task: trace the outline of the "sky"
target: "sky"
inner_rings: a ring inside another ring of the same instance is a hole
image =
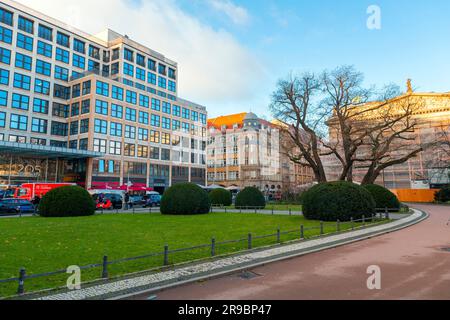
[[[450,92],[449,38],[450,30],[450,1],[446,0],[314,0],[74,0],[15,0],[92,34],[96,34],[106,28],[110,28],[163,54],[179,63],[179,97],[207,106],[210,117],[252,111],[262,117],[271,118],[268,106],[279,79],[287,77],[290,73],[317,72],[343,65],[353,65],[365,75],[365,85],[381,87],[387,84],[394,83],[406,89],[406,80],[411,77],[415,90],[422,92]],[[374,4],[379,10],[379,16],[367,9]],[[377,28],[368,28],[368,20],[376,23]]]

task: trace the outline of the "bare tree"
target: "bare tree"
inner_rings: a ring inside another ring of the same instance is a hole
[[[320,135],[320,126],[323,122],[322,117],[317,117],[316,106],[313,101],[320,92],[320,84],[316,76],[311,73],[306,73],[298,77],[294,77],[291,75],[288,79],[279,81],[277,89],[273,94],[272,99],[271,110],[275,118],[282,123],[281,129],[283,135],[291,139],[282,139],[284,144],[282,147],[285,151],[290,160],[296,163],[310,167],[314,173],[316,180],[321,183],[327,181],[324,166],[322,161],[320,149],[322,139]]]

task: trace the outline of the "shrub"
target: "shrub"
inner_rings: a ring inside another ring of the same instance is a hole
[[[64,187],[60,187],[52,190],[45,195],[40,202],[39,207],[39,214],[44,217],[67,217],[90,216],[95,214],[96,205],[91,195],[83,188],[76,186],[66,186]]]
[[[372,216],[375,212],[375,202],[371,194],[364,188],[355,184],[347,182],[333,182],[331,183],[325,183],[317,185],[312,188],[303,195],[303,211],[305,218],[312,220],[331,221],[348,221],[352,218],[357,221],[363,216],[367,217]]]
[[[225,189],[216,189],[211,191],[209,194],[209,198],[212,205],[231,206],[232,204],[232,196],[231,192]]]
[[[386,208],[392,210],[400,210],[401,204],[396,195],[389,190],[381,186],[377,185],[365,185],[364,188],[369,191],[374,199],[376,204],[376,208],[381,210]]]
[[[449,186],[443,187],[440,191],[436,192],[435,197],[435,201],[438,202],[443,202],[441,203],[449,202],[450,200],[450,184]]]
[[[164,215],[185,215],[208,214],[210,211],[211,204],[207,192],[205,191],[197,185],[192,183],[180,183],[174,185],[165,192],[161,200],[161,213]]]
[[[263,209],[266,207],[266,202],[265,198],[263,194],[259,189],[252,187],[248,187],[244,189],[237,195],[236,200],[235,207],[238,209],[252,208]]]

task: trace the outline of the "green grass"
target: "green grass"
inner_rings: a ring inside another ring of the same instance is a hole
[[[279,226],[282,231],[299,230],[302,223],[306,228],[319,226],[319,222],[306,220],[300,216],[281,216],[246,214],[226,214],[218,213],[198,216],[164,216],[157,214],[113,215],[98,215],[90,217],[68,218],[6,218],[0,220],[0,279],[17,277],[20,268],[25,267],[28,275],[64,269],[72,265],[82,266],[101,262],[103,256],[107,255],[112,260],[143,255],[151,253],[162,252],[164,245],[168,244],[171,250],[211,243],[212,236],[219,242],[237,239],[246,239],[248,233],[258,236],[275,234]],[[160,256],[109,266],[110,276],[116,276],[162,266],[164,257]],[[25,282],[27,292],[56,287],[65,285],[66,275],[34,279],[30,279]],[[170,254],[170,264],[180,263],[210,257],[209,247],[195,251]],[[248,242],[218,246],[217,251],[218,255],[245,250]],[[8,296],[16,293],[17,283],[0,284],[0,296]],[[101,270],[97,268],[89,271],[83,271],[82,278],[83,282],[100,278]],[[268,239],[254,240],[254,247],[275,244],[276,237]],[[300,231],[282,237],[283,242],[298,239]],[[336,223],[326,224],[325,232],[336,232]],[[307,237],[317,235],[321,232],[317,229],[305,232]],[[342,230],[349,229],[350,224],[342,224]]]

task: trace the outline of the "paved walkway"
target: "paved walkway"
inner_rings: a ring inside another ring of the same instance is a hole
[[[235,272],[244,269],[310,253],[368,238],[390,231],[406,227],[417,222],[426,216],[420,212],[415,213],[400,220],[391,223],[316,239],[262,250],[256,250],[252,252],[202,263],[194,264],[159,273],[147,274],[130,278],[87,287],[77,291],[64,292],[39,299],[46,300],[72,300],[95,299],[109,299],[134,295],[144,291],[153,291],[161,288],[218,276]]]
[[[430,213],[430,219],[407,229],[330,250],[250,269],[255,278],[248,280],[242,279],[237,273],[206,282],[192,284],[156,293],[158,299],[209,300],[275,300],[279,299],[296,300],[323,299],[355,300],[398,299],[450,299],[450,207],[441,206],[415,205],[413,206]],[[381,290],[367,290],[367,267],[375,264],[381,268]],[[135,296],[134,299],[147,299],[149,294]]]

